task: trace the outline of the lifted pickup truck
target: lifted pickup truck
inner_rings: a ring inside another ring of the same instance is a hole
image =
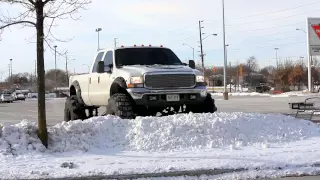
[[[98,116],[98,107],[106,106],[106,111],[101,115],[115,115],[125,119],[133,119],[137,116],[154,116],[160,113],[163,115],[192,112],[195,113],[212,113],[217,110],[214,99],[212,99],[211,94],[207,93],[207,89],[203,74],[199,71],[195,69],[195,62],[189,59],[189,64],[182,63],[172,50],[164,47],[138,46],[122,47],[111,49],[106,49],[98,51],[90,68],[90,73],[86,74],[71,76],[69,80],[70,95],[65,102],[65,121],[90,118],[95,110],[95,116]]]

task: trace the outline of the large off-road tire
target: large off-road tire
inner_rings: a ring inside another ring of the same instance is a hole
[[[187,111],[190,112],[190,111],[194,113],[213,113],[217,111],[217,107],[215,105],[215,100],[210,96],[212,95],[208,93],[205,99],[201,104],[195,105],[187,105]]]
[[[109,115],[114,115],[119,117],[123,119],[133,119],[135,118],[134,109],[134,105],[129,95],[122,93],[116,93],[111,96],[108,102],[106,114]]]
[[[87,119],[87,118],[84,105],[80,103],[79,103],[78,99],[76,95],[72,95],[66,99],[64,113],[64,121],[76,120],[80,119],[82,120]]]

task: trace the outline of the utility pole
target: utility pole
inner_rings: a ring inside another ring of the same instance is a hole
[[[114,38],[114,47],[117,47],[117,39],[119,38]]]
[[[56,52],[57,45],[54,46],[55,50],[55,90],[57,90],[57,67],[56,56],[57,50]]]
[[[226,72],[227,62],[226,48],[225,31],[225,21],[224,4],[224,0],[222,0],[222,9],[223,25],[223,40],[224,56],[224,65],[223,69],[224,75],[224,91],[223,96],[224,94],[224,100],[228,100],[227,83],[227,70]]]
[[[200,37],[200,52],[201,54],[200,55],[202,64],[202,68],[203,74],[205,73],[204,70],[204,59],[203,50],[202,37],[202,33],[201,29],[204,28],[200,25],[202,24],[200,23],[204,21],[199,21],[199,31],[200,35],[199,33]]]

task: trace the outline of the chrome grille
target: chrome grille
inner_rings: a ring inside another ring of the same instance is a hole
[[[172,88],[187,88],[195,86],[195,79],[196,79],[194,74],[150,74],[148,75],[149,74],[145,75],[145,86],[148,88],[153,89]]]

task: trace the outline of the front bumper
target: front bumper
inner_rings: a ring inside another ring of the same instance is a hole
[[[5,102],[10,102],[14,100],[12,99],[3,99],[0,101]]]
[[[200,103],[204,101],[207,95],[207,87],[205,86],[196,86],[198,87],[187,89],[167,89],[155,90],[144,88],[133,88],[127,89],[128,92],[134,100],[137,105],[141,105],[155,107],[160,107],[172,105],[193,104],[195,104]],[[166,96],[167,95],[179,95],[179,101],[167,101]],[[150,97],[156,97],[156,98],[151,100]],[[191,100],[191,96],[193,97]]]

